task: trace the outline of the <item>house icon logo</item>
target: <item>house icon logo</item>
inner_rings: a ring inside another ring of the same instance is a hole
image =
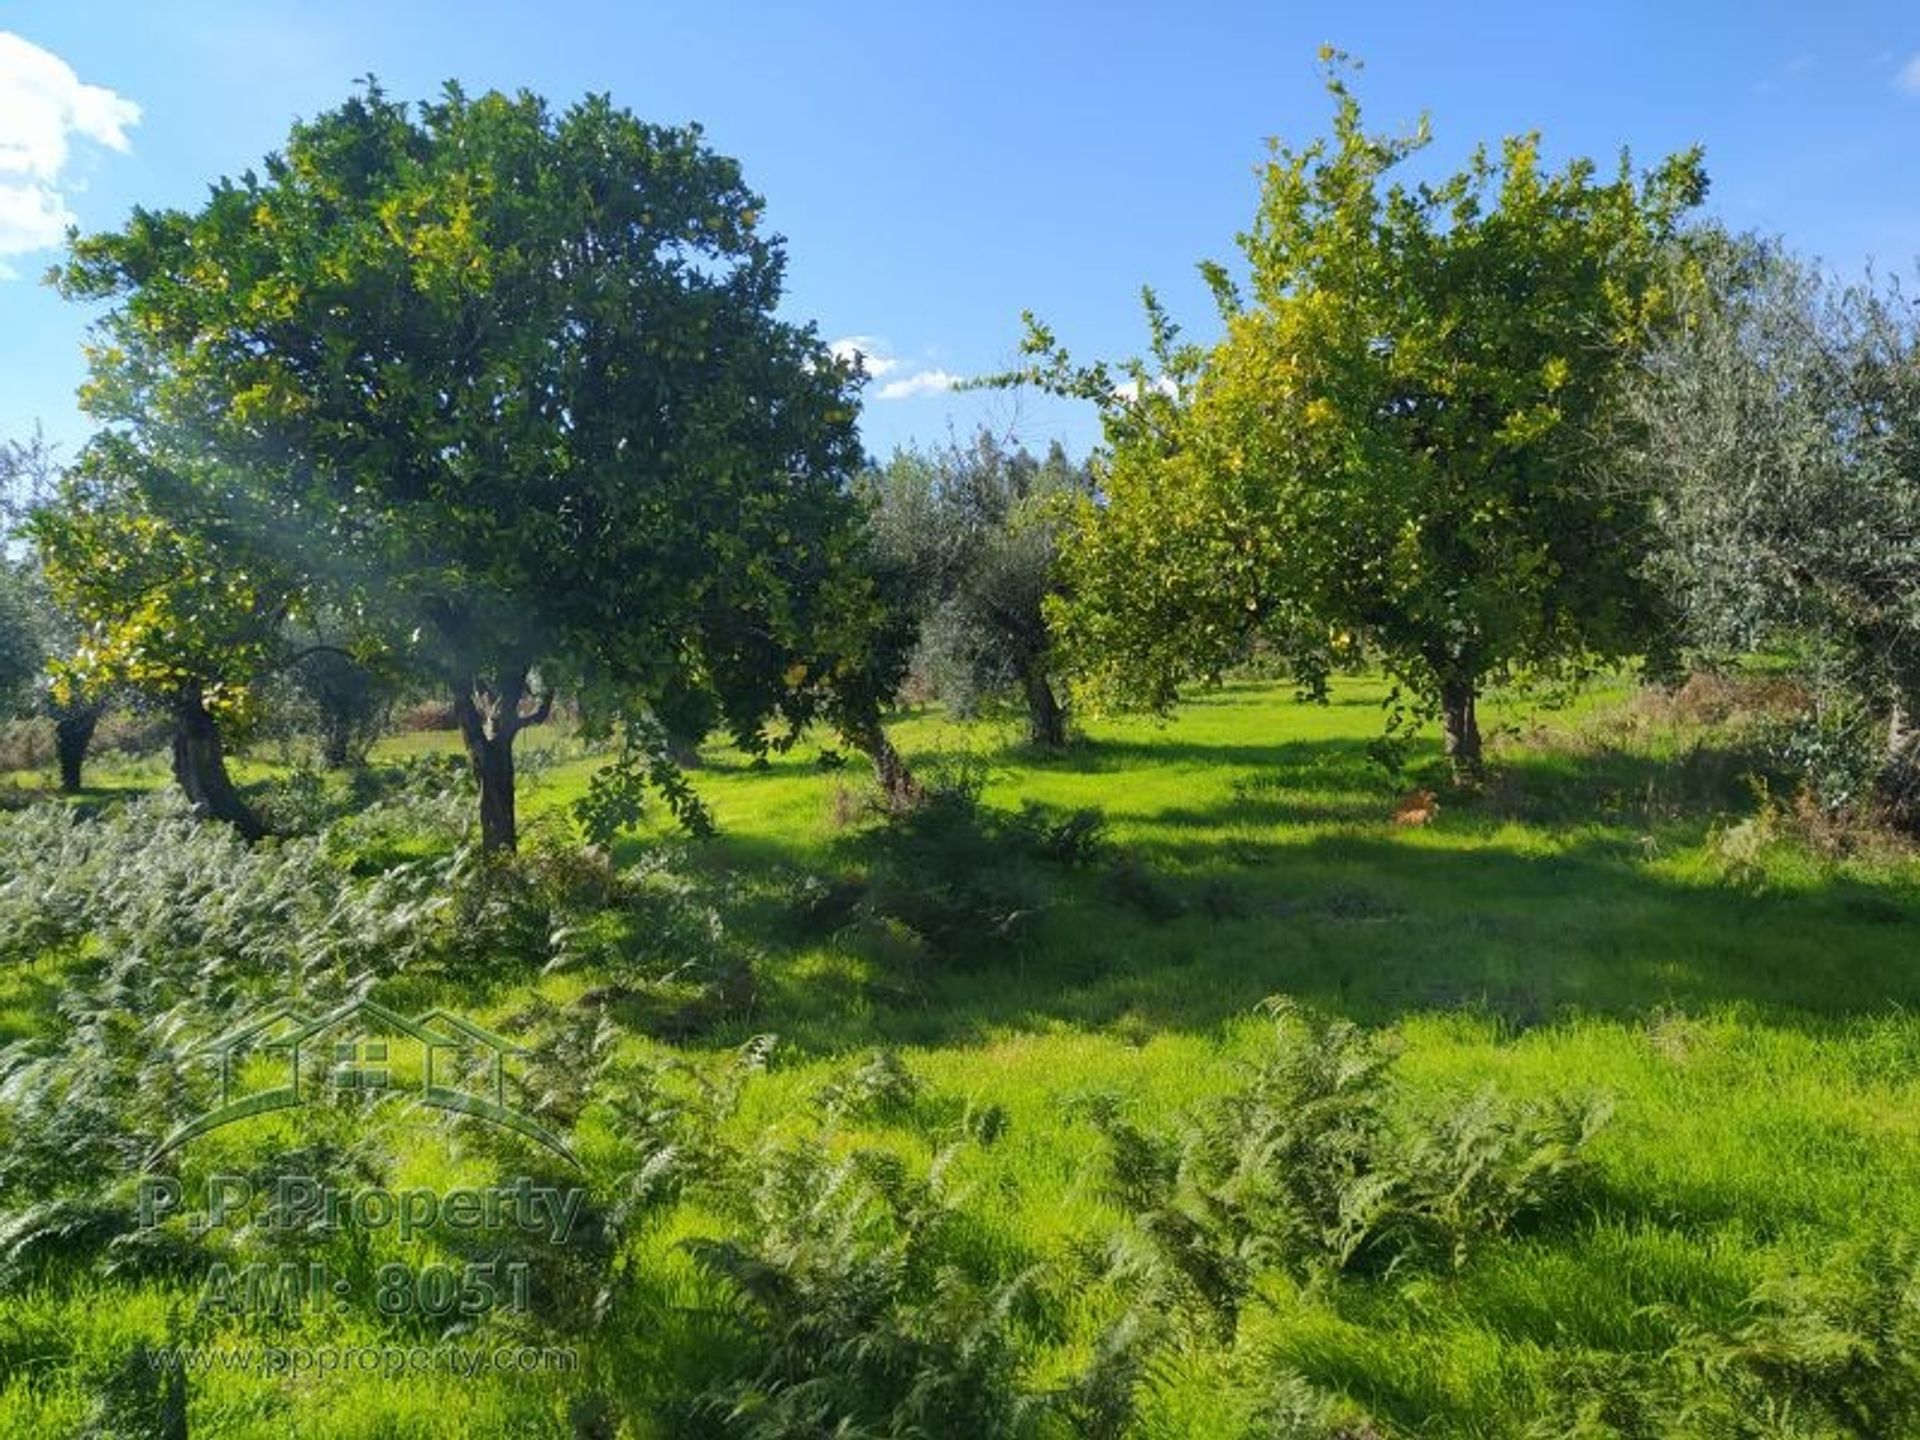
[[[458,1015],[437,1007],[412,1018],[362,997],[311,1018],[282,1005],[192,1053],[219,1063],[220,1103],[177,1128],[146,1159],[150,1166],[189,1140],[238,1121],[284,1109],[344,1099],[377,1100],[391,1095],[512,1130],[578,1167],[579,1161],[558,1134],[507,1103],[507,1060],[526,1054],[519,1046]],[[263,1067],[248,1065],[251,1059],[271,1060],[276,1083],[248,1088],[247,1078]]]

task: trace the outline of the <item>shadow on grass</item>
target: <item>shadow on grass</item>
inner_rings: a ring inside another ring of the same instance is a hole
[[[1017,762],[1021,767],[1045,773],[1100,774],[1147,769],[1176,770],[1286,766],[1324,749],[1352,750],[1362,763],[1366,760],[1364,743],[1340,741],[1315,742],[1278,740],[1270,743],[1237,743],[1197,740],[1169,732],[1140,737],[1107,737],[1081,739],[1058,751],[1036,749],[1017,739],[986,753],[951,747],[933,747],[917,750],[911,758],[916,766],[937,769],[970,758],[986,758],[991,763]],[[1372,766],[1375,781],[1382,781],[1382,771]]]
[[[1530,749],[1498,757],[1490,782],[1472,807],[1491,817],[1537,823],[1637,823],[1647,826],[1751,810],[1759,784],[1780,792],[1791,782],[1757,745],[1695,741],[1662,756],[1605,744],[1579,749]]]
[[[768,838],[734,834],[715,842],[705,863],[740,880],[749,899],[736,919],[765,951],[765,1005],[751,1020],[807,1050],[877,1043],[945,1045],[1063,1024],[1141,1033],[1213,1030],[1276,991],[1373,1025],[1427,1012],[1479,1012],[1520,1030],[1576,1014],[1639,1015],[1664,1007],[1693,1011],[1739,1006],[1809,1029],[1920,1002],[1920,892],[1896,879],[1830,874],[1814,889],[1763,891],[1716,879],[1687,880],[1651,858],[1674,839],[1697,845],[1715,816],[1750,808],[1743,753],[1702,751],[1677,765],[1624,753],[1524,755],[1508,762],[1487,794],[1447,796],[1433,832],[1398,831],[1386,820],[1394,792],[1355,740],[1252,746],[1105,743],[1060,763],[1096,768],[1257,762],[1261,767],[1218,801],[1133,816],[1129,850],[1083,870],[1040,868],[1051,902],[1022,930],[965,970],[923,960],[901,968],[848,952],[830,936],[797,941],[788,919],[793,878],[822,870],[819,853],[804,855]],[[857,869],[853,853],[830,845],[828,872]],[[1502,832],[1521,811],[1538,831],[1517,841]]]
[[[13,967],[0,976],[0,1047],[48,1033],[55,1025],[64,988],[64,960],[41,960],[33,967]]]
[[[89,784],[76,791],[66,791],[53,784],[0,786],[0,811],[22,810],[41,804],[64,804],[81,811],[97,811],[112,803],[134,799],[153,788],[153,784],[142,778],[129,777],[105,784]]]

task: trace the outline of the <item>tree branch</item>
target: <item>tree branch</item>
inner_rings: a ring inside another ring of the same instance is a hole
[[[548,689],[539,696],[534,709],[519,718],[516,728],[521,729],[546,722],[551,714],[555,698],[553,690]]]
[[[280,670],[289,670],[306,659],[318,654],[331,654],[353,663],[357,658],[349,651],[340,646],[328,644],[314,644],[303,648],[284,658],[277,667]]]

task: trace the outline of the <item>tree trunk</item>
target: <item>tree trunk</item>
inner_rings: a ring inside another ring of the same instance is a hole
[[[1028,708],[1028,737],[1030,745],[1056,750],[1064,748],[1067,741],[1067,712],[1056,696],[1045,674],[1037,665],[1026,671],[1023,678]]]
[[[513,744],[519,731],[548,719],[554,698],[550,690],[538,697],[534,711],[522,714],[521,703],[528,695],[528,666],[513,666],[501,671],[497,688],[487,686],[479,675],[454,686],[453,709],[479,790],[482,847],[489,852],[512,852],[518,847]]]
[[[514,764],[512,748],[517,730],[512,725],[496,731],[476,699],[472,686],[455,687],[453,708],[478,788],[483,850],[513,852],[517,847]]]
[[[84,765],[103,707],[96,704],[61,710],[55,719],[55,739],[61,790],[69,795],[82,790]]]
[[[173,774],[192,805],[209,817],[232,824],[249,841],[260,839],[265,828],[238,793],[226,770],[223,748],[215,718],[206,708],[199,685],[184,686],[176,702],[176,724],[173,745]]]
[[[350,721],[336,716],[323,717],[320,727],[320,751],[323,765],[328,769],[339,770],[348,768],[352,761],[352,726]]]
[[[1476,715],[1476,687],[1472,679],[1450,678],[1441,682],[1441,701],[1445,752],[1452,765],[1456,780],[1465,781],[1477,779],[1482,771],[1482,741]]]
[[[874,717],[846,728],[847,738],[870,759],[884,802],[889,810],[898,813],[917,808],[925,798],[925,791],[890,740],[878,718]]]
[[[513,734],[495,736],[467,737],[469,755],[478,782],[482,843],[484,850],[511,852],[517,849],[517,826]]]

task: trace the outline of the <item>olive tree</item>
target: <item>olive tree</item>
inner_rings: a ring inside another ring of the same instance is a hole
[[[75,794],[83,787],[85,766],[98,725],[115,692],[111,685],[88,686],[71,683],[71,667],[81,645],[82,635],[71,611],[54,599],[43,560],[36,548],[29,548],[6,566],[0,581],[6,638],[1,644],[7,651],[5,689],[13,709],[51,722],[59,781],[62,791]]]
[[[1646,468],[1662,498],[1663,567],[1683,605],[1694,645],[1720,655],[1771,646],[1795,653],[1846,747],[1869,758],[1883,799],[1909,819],[1920,816],[1920,463],[1920,314],[1898,287],[1875,283],[1839,284],[1770,243],[1714,233],[1694,247],[1695,318],[1652,350],[1638,394]]]
[[[34,443],[0,441],[0,718],[32,708],[35,688],[45,665],[40,620],[34,598],[30,557],[14,550],[18,521],[30,502],[27,494],[36,452],[45,453],[36,435]]]
[[[17,565],[0,562],[0,715],[25,711],[32,706],[37,682],[44,668],[44,659],[37,621],[26,577]]]
[[[0,441],[0,542],[12,547],[0,560],[0,586],[6,593],[3,601],[8,680],[0,683],[14,707],[41,715],[52,723],[61,789],[71,794],[82,789],[85,762],[97,728],[110,700],[111,687],[87,688],[54,681],[53,670],[64,670],[74,657],[82,639],[77,617],[53,595],[42,556],[32,534],[31,516],[54,498],[62,480],[54,448],[37,428],[28,439]]]
[[[878,545],[893,566],[914,578],[902,591],[919,633],[917,664],[956,710],[968,714],[993,697],[1012,693],[1025,708],[1029,743],[1053,749],[1066,744],[1068,716],[1044,604],[1058,592],[1058,545],[1065,500],[1089,492],[1086,469],[1073,464],[1056,441],[1044,459],[1005,445],[984,429],[967,444],[954,443],[937,450],[902,449],[865,479]]]
[[[318,637],[313,644],[300,648],[285,672],[299,724],[313,736],[322,764],[336,770],[364,764],[371,748],[389,726],[397,687],[382,665],[326,638],[330,633],[322,627],[313,627]]]

